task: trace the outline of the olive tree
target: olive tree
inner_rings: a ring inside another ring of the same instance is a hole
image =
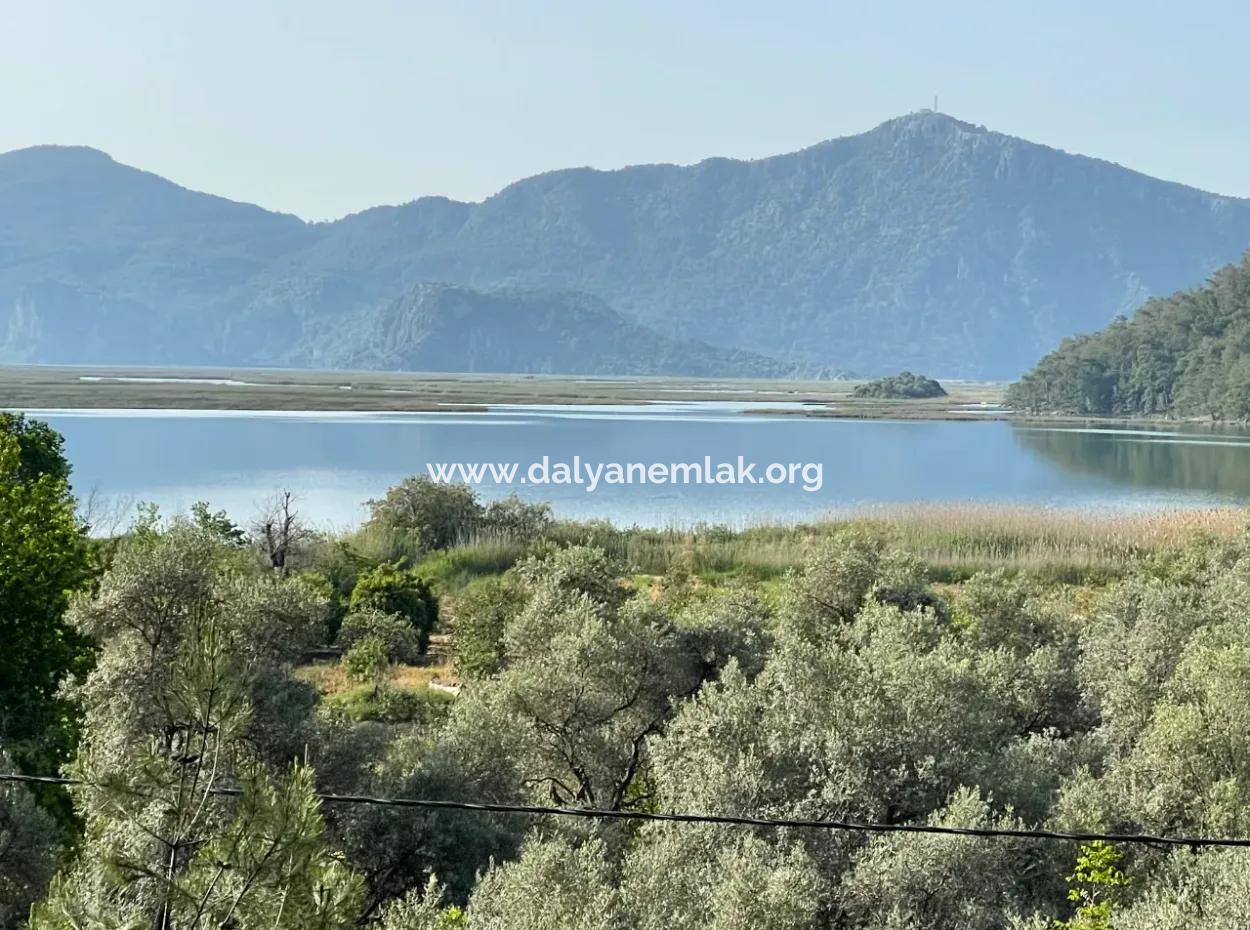
[[[502,669],[505,659],[505,631],[508,623],[514,619],[523,607],[528,596],[525,587],[512,572],[499,577],[488,577],[474,582],[456,597],[453,608],[455,659],[457,672],[468,680],[489,677]]]
[[[1250,558],[1243,556],[1168,580],[1151,577],[1131,578],[1104,601],[1099,623],[1085,634],[1081,673],[1088,697],[1100,715],[1099,735],[1108,747],[1107,760],[1098,777],[1086,777],[1066,785],[1060,807],[1117,827],[1146,828],[1155,832],[1243,833],[1250,829],[1250,806],[1245,801],[1250,784],[1250,622],[1243,606],[1250,601]]]
[[[381,923],[382,930],[462,930],[466,925],[463,912],[459,907],[445,905],[443,889],[435,878],[431,878],[424,888],[410,893],[403,898],[390,903],[383,912]]]
[[[740,828],[682,824],[654,824],[642,829],[626,855],[620,887],[621,907],[636,930],[735,930],[742,927],[768,927],[774,930],[815,930],[826,925],[831,903],[831,888],[813,859],[794,838],[774,833],[751,833]]]
[[[1035,901],[1057,901],[1055,881],[1049,881],[1047,854],[1026,840],[925,834],[880,835],[857,853],[838,890],[839,903],[853,926],[866,928],[947,927],[963,930],[998,930],[1005,915],[1020,909],[1032,913]],[[1018,828],[1023,825],[1009,816],[995,814],[989,802],[972,789],[958,789],[947,804],[924,820],[931,826],[983,828]]]
[[[440,891],[450,901],[465,902],[476,879],[492,862],[514,858],[528,823],[521,818],[447,810],[343,805],[329,811],[332,833],[349,863],[367,881],[362,918],[368,921],[378,916],[387,905],[405,898],[410,906],[399,909],[406,917],[439,909],[419,905],[431,875],[438,876]],[[517,799],[514,784],[497,770],[498,758],[487,759],[485,765],[475,766],[480,757],[469,757],[439,739],[438,734],[416,726],[403,731],[391,727],[377,746],[362,745],[357,726],[343,748],[357,751],[361,765],[345,779],[333,782],[334,790],[383,796],[457,800],[509,801]],[[324,743],[317,756],[319,773],[334,774],[333,747]],[[496,746],[497,734],[483,730],[481,741]]]
[[[350,649],[367,638],[373,638],[380,642],[386,661],[390,663],[404,663],[416,660],[423,650],[420,635],[407,618],[375,608],[365,608],[350,613],[345,617],[336,640],[340,646]]]
[[[807,561],[802,571],[791,576],[785,590],[785,609],[782,615],[783,629],[791,634],[815,641],[855,617],[868,599],[896,605],[903,609],[927,607],[939,614],[945,615],[945,605],[928,591],[923,582],[922,568],[914,558],[901,550],[890,548],[880,537],[857,528],[847,528],[826,541]]]
[[[603,844],[595,840],[576,845],[566,840],[535,840],[528,843],[518,860],[491,869],[481,879],[475,889],[468,908],[468,927],[472,930],[627,930]]]
[[[508,779],[527,796],[560,803],[619,809],[639,802],[635,795],[647,764],[650,738],[662,732],[681,698],[694,693],[718,669],[705,638],[685,631],[647,598],[627,599],[615,567],[600,550],[575,547],[518,566],[518,574],[529,587],[525,607],[506,626],[503,639],[503,668],[495,677],[470,683],[453,710],[446,738],[476,765],[509,771]]]
[[[1200,927],[1204,930],[1241,930],[1246,924],[1247,903],[1250,899],[1250,861],[1243,850],[1211,850],[1198,853],[1182,850],[1174,853],[1140,893],[1136,901],[1117,913],[1113,926],[1117,930],[1170,930],[1181,927]]]

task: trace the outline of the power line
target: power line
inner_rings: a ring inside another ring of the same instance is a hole
[[[1250,848],[1250,838],[1132,834],[1086,831],[1073,832],[984,827],[959,827],[918,824],[896,824],[832,820],[780,819],[745,816],[608,810],[577,807],[564,807],[320,793],[314,796],[323,802],[329,803],[540,816],[574,817],[588,819],[686,823],[776,828],[819,829],[849,832],[923,834],[987,838],[1010,838],[1057,842],[1088,842],[1101,841],[1118,844],[1198,848],[1214,847]],[[102,786],[79,780],[59,777],[0,773],[0,781],[58,785],[81,785]],[[222,787],[209,789],[210,795],[241,796],[241,788]]]

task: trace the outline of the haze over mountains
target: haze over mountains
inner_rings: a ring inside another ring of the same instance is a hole
[[[1211,194],[925,112],[890,120],[870,132],[751,162],[711,159],[692,166],[650,165],[611,171],[566,169],[517,182],[478,205],[431,197],[319,224],[190,191],[85,148],[40,147],[0,155],[0,360],[60,363],[286,365],[592,373],[765,375],[912,370],[947,376],[1014,378],[1067,335],[1099,328],[1149,297],[1191,287],[1250,247],[1250,201]]]

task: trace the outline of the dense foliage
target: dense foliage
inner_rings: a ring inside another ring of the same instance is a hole
[[[81,737],[68,771],[81,832],[61,849],[24,785],[0,784],[0,927],[18,927],[31,900],[38,930],[145,928],[343,928],[372,924],[386,930],[903,930],[1158,930],[1186,926],[1243,928],[1250,862],[1245,852],[999,838],[578,820],[320,801],[323,794],[972,827],[1237,835],[1250,832],[1250,537],[1197,538],[1137,556],[1120,574],[1071,584],[998,570],[936,583],[929,567],[867,523],[816,536],[792,571],[760,579],[699,572],[678,556],[658,575],[589,544],[604,527],[547,523],[499,557],[496,540],[430,549],[428,528],[455,526],[467,496],[444,495],[445,516],[421,493],[420,521],[372,526],[342,539],[306,538],[299,560],[276,572],[261,540],[241,541],[222,520],[144,517],[112,547],[109,564],[60,621],[96,646],[94,667],[64,670]],[[426,688],[414,625],[427,584],[439,592],[438,629],[460,672],[458,697]],[[361,590],[335,634],[327,623],[343,590]],[[307,665],[334,637],[347,649],[340,663]],[[319,684],[341,672],[360,688],[332,694]],[[472,582],[441,568],[475,564]]]
[[[68,483],[69,467],[62,453],[60,437],[46,426],[12,414],[0,413],[0,718],[0,742],[23,767],[48,767],[62,761],[72,729],[65,705],[57,698],[57,688],[67,673],[82,664],[86,644],[61,620],[71,592],[88,580],[88,551],[82,527],[76,517]]]
[[[1250,254],[1239,263],[1216,272],[1206,287],[1147,302],[1131,319],[1119,318],[1099,333],[1066,340],[1009,390],[1008,402],[1017,409],[1031,412],[1113,416],[1158,416],[1250,420]]]
[[[889,399],[926,398],[946,396],[947,392],[938,381],[925,376],[904,371],[896,375],[877,379],[856,386],[852,391],[851,397],[866,398],[885,398]]]
[[[482,535],[524,542],[538,539],[552,523],[551,509],[548,504],[526,502],[513,495],[484,505],[472,487],[437,481],[425,475],[414,475],[388,490],[384,498],[368,502],[371,512],[370,526],[380,530],[396,534],[424,551],[446,549]]]
[[[349,605],[351,611],[340,632],[340,639],[344,632],[352,627],[352,618],[360,612],[368,611],[396,618],[412,632],[418,650],[424,652],[438,619],[438,602],[427,584],[417,575],[398,564],[385,563],[360,573],[352,592]]]
[[[614,171],[562,170],[519,181],[479,204],[430,197],[316,224],[189,191],[85,149],[43,147],[0,155],[0,359],[52,362],[351,367],[400,364],[451,370],[624,372],[700,370],[722,363],[718,376],[759,372],[757,352],[809,371],[832,369],[877,373],[899,366],[951,376],[1013,378],[1069,334],[1097,328],[1144,300],[1190,286],[1239,254],[1250,240],[1250,204],[1146,177],[1125,168],[1011,138],[939,114],[914,112],[863,134],[752,162],[713,157],[690,166],[644,165]],[[688,338],[739,351],[713,353]]]

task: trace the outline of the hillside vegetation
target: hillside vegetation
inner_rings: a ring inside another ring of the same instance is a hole
[[[1220,269],[1204,287],[1147,302],[1131,319],[1117,319],[1099,333],[1067,339],[1010,389],[1007,402],[1016,409],[1032,412],[1111,416],[1155,416],[1250,420],[1250,258],[1248,254],[1239,264]]]
[[[1222,837],[1250,833],[1250,761],[1243,744],[1250,721],[1250,543],[1243,514],[1114,521],[934,510],[808,527],[677,534],[558,522],[546,507],[513,499],[485,504],[469,489],[412,477],[372,503],[369,524],[347,537],[314,533],[282,495],[245,527],[205,504],[166,519],[148,507],[121,537],[90,542],[75,520],[58,436],[12,416],[0,421],[0,619],[5,636],[0,772],[67,773],[79,782],[67,791],[0,780],[0,928],[131,927],[432,930],[694,930],[775,927],[787,930],[1141,930],[1243,927],[1250,861],[1243,850],[1041,839],[539,816],[428,806],[428,802],[573,808],[631,816],[669,812],[997,831],[1042,830]]]
[[[455,286],[421,284],[371,317],[360,342],[328,360],[342,365],[417,371],[609,374],[715,376],[734,371],[753,377],[785,377],[792,369],[781,363],[747,351],[714,348],[704,343],[667,337],[623,318],[600,300],[583,294],[504,290],[482,293]]]
[[[761,354],[800,374],[836,369],[878,374],[904,367],[952,377],[1013,378],[1071,333],[1094,330],[1148,298],[1190,286],[1250,245],[1250,203],[1150,178],[1119,166],[1012,138],[940,114],[921,112],[891,120],[868,132],[753,162],[714,158],[690,166],[644,165],[609,171],[570,168],[519,181],[477,204],[430,197],[316,224],[187,190],[89,149],[42,147],[0,155],[0,360],[56,363],[344,366],[408,364],[431,340],[413,326],[391,326],[395,304],[423,283],[490,292],[526,293],[557,307],[556,295],[576,294],[565,325],[528,335],[542,365],[566,362],[551,341],[572,331],[578,308],[598,300],[630,322],[668,336],[750,353],[718,357],[687,343],[667,356],[675,363],[688,356],[693,370],[725,364],[719,375],[752,374]],[[624,360],[601,343],[587,342],[575,372],[640,372],[646,348],[666,352],[654,336],[638,335],[643,352]],[[467,370],[489,356],[481,332],[464,348],[442,352],[440,368]],[[529,298],[512,306],[507,334],[527,325]]]

